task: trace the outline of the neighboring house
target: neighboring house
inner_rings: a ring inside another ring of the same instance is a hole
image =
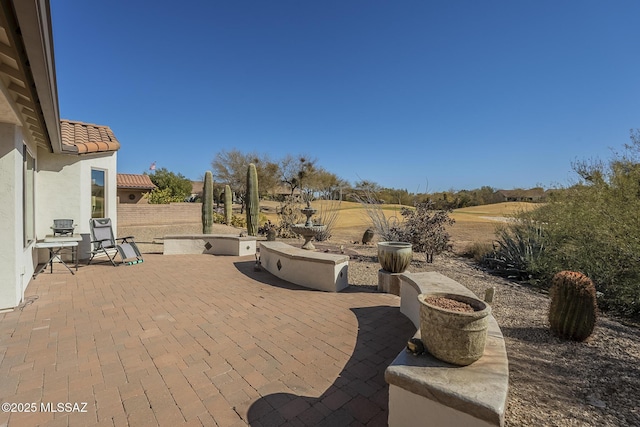
[[[153,183],[148,175],[132,174],[123,174],[119,173],[117,176],[117,195],[119,203],[126,203],[130,204],[147,203],[148,199],[144,197],[144,194],[150,192],[157,187]]]
[[[0,217],[3,221],[0,235],[0,309],[15,307],[21,303],[26,289],[38,263],[48,260],[46,249],[40,253],[34,249],[35,242],[50,234],[54,219],[73,219],[77,226],[75,230],[83,239],[78,249],[81,258],[85,258],[90,250],[89,221],[90,217],[111,217],[117,228],[116,201],[116,152],[120,145],[108,127],[61,120],[59,115],[49,1],[0,0]]]
[[[526,190],[521,189],[507,190],[499,190],[495,193],[500,197],[503,202],[539,202],[544,201],[546,195],[544,189],[539,187]]]

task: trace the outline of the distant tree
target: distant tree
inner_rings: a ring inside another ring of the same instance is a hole
[[[344,180],[340,179],[337,175],[328,171],[321,167],[316,167],[314,171],[307,179],[304,184],[307,187],[314,193],[317,198],[328,200],[340,200],[341,189],[347,185]]]
[[[149,175],[150,180],[158,187],[149,194],[149,203],[161,203],[182,202],[191,195],[192,185],[191,181],[179,173],[175,173],[170,171],[165,168],[159,168]]]
[[[256,152],[244,153],[237,149],[223,150],[217,153],[212,163],[214,178],[217,182],[229,185],[243,205],[246,189],[246,172],[250,163],[254,163],[258,174],[258,182],[260,182],[260,189],[261,195],[266,194],[277,186],[279,182],[280,169],[277,163],[270,160],[268,155],[255,153]]]
[[[355,183],[354,189],[359,191],[363,191],[372,193],[376,193],[380,191],[381,190],[381,186],[377,183],[373,181],[367,180],[360,180]]]
[[[379,197],[384,203],[393,204],[405,205],[409,206],[413,205],[414,200],[414,196],[405,189],[384,188],[379,191]]]
[[[302,155],[295,157],[291,155],[287,155],[279,162],[281,177],[281,182],[289,186],[290,194],[294,195],[296,189],[303,190],[303,185],[311,183],[317,170],[316,165],[317,159]],[[307,192],[312,191],[309,186],[307,188]]]

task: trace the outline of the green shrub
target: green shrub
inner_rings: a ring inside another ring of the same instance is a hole
[[[231,224],[229,225],[239,228],[245,228],[246,226],[246,218],[243,216],[232,215]]]
[[[231,220],[229,224],[227,224],[227,220],[225,214],[218,212],[214,211],[213,216],[213,223],[220,224],[224,224],[239,228],[243,228],[246,227],[246,219],[241,215],[232,215]]]
[[[544,275],[543,258],[545,248],[543,227],[535,222],[527,219],[522,219],[509,225],[499,227],[496,232],[497,239],[493,251],[486,255],[482,260],[485,265],[498,274],[519,279],[529,279],[538,274]]]
[[[625,146],[626,150],[623,154],[618,154],[608,162],[580,162],[573,165],[580,179],[574,186],[552,193],[546,204],[535,210],[518,216],[519,220],[500,231],[497,239],[498,247],[495,253],[486,258],[487,265],[495,270],[532,281],[546,287],[555,273],[565,270],[581,271],[593,281],[597,290],[599,307],[604,311],[630,318],[640,319],[640,214],[640,132],[636,131],[631,134],[632,143]]]
[[[484,258],[493,253],[494,248],[492,244],[487,242],[473,242],[466,247],[463,252],[462,255],[466,257],[471,258],[477,263],[481,263],[484,259]]]

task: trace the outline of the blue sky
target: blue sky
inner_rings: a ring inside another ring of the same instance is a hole
[[[152,162],[193,179],[200,179],[219,150],[257,151],[278,159],[287,154],[304,154],[317,158],[318,164],[352,183],[362,178],[413,192],[476,188],[485,185],[501,188],[565,185],[572,179],[571,164],[574,160],[606,157],[629,140],[629,129],[640,128],[640,4],[637,0],[595,1],[483,1],[281,0],[173,1],[115,0],[109,1],[51,0],[59,99],[62,118],[109,125],[122,145],[118,155],[119,173],[143,173]]]

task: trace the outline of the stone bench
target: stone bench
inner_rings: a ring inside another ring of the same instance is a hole
[[[486,346],[484,356],[469,366],[459,367],[438,360],[428,354],[415,356],[403,350],[386,370],[385,379],[389,386],[389,427],[422,425],[427,426],[503,426],[508,388],[508,362],[503,336],[494,317],[490,316]],[[442,292],[456,293],[476,297],[472,292],[462,285],[443,275],[433,272],[424,273],[406,273],[401,275],[400,282],[401,312],[413,322],[417,329],[414,338],[420,338],[420,304],[417,298],[419,293]]]
[[[272,274],[286,281],[308,288],[337,293],[348,286],[348,263],[349,257],[345,255],[331,254],[300,249],[278,241],[260,242],[260,259],[262,267]]]
[[[223,234],[197,234],[193,235],[168,235],[164,237],[163,255],[188,254],[202,254],[225,255],[240,256],[255,255],[256,251],[256,237],[249,236],[241,237],[237,235]]]

